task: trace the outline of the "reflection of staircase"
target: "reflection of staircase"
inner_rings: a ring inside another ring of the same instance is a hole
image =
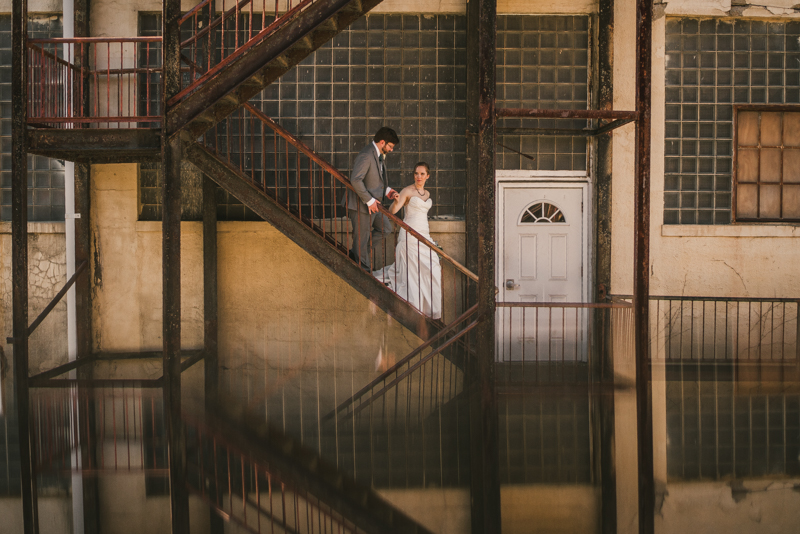
[[[231,414],[207,414],[201,417],[184,416],[189,454],[187,465],[187,484],[190,491],[199,497],[224,518],[251,532],[271,531],[291,533],[322,531],[326,532],[425,533],[430,532],[381,499],[374,490],[356,483],[290,438],[271,428],[245,421],[231,420]]]

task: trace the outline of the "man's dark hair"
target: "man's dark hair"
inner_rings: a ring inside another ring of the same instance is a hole
[[[393,129],[386,127],[381,127],[375,134],[373,139],[376,144],[381,141],[385,141],[386,143],[399,144],[399,139],[396,133]]]

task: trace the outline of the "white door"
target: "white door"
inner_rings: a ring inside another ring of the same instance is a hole
[[[499,189],[500,212],[499,225],[498,285],[499,289],[498,300],[511,303],[578,303],[586,300],[587,244],[585,202],[586,184],[539,184],[501,183]],[[498,359],[505,361],[572,361],[585,359],[586,337],[586,313],[577,307],[513,308],[498,307]]]

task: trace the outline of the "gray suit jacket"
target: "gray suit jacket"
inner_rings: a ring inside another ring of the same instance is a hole
[[[350,210],[359,210],[367,212],[367,202],[373,198],[382,203],[386,192],[387,184],[383,177],[381,176],[377,150],[371,141],[367,146],[363,148],[355,158],[350,176],[350,180],[355,192],[348,189],[340,204]]]

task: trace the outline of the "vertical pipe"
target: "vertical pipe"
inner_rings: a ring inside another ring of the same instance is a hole
[[[476,9],[478,20],[478,116],[477,147],[478,151],[477,202],[478,221],[477,232],[477,247],[479,284],[477,293],[480,322],[476,329],[476,358],[470,358],[470,410],[472,534],[500,532],[501,526],[498,450],[498,418],[494,371],[495,349],[495,149],[496,122],[495,105],[496,0],[478,0]]]
[[[12,1],[12,199],[12,280],[13,348],[14,376],[17,408],[20,456],[20,473],[22,489],[23,528],[25,534],[35,533],[36,497],[34,491],[32,467],[31,463],[28,376],[28,296],[27,179],[27,78],[28,74],[26,52],[27,30],[27,0]]]
[[[181,410],[181,269],[181,237],[180,233],[181,213],[181,139],[177,137],[169,139],[166,134],[167,102],[180,91],[180,0],[165,0],[163,4],[162,62],[163,68],[162,85],[164,107],[162,121],[163,134],[162,155],[163,186],[162,191],[162,281],[163,323],[163,390],[168,446],[172,534],[189,533],[189,518],[188,499],[185,484],[186,454],[184,430],[180,420]]]
[[[652,393],[650,386],[649,335],[649,282],[650,182],[650,151],[652,51],[652,2],[637,0],[636,9],[636,108],[639,115],[636,125],[635,163],[634,280],[634,302],[638,452],[639,508],[639,530],[642,534],[654,532],[654,510],[655,504],[653,444]]]

